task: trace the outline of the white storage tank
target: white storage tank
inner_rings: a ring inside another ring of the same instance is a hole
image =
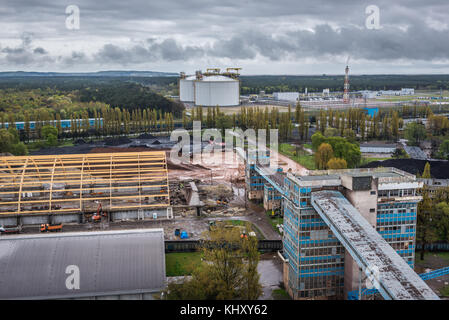
[[[195,80],[195,105],[200,106],[234,106],[239,105],[240,101],[239,86],[240,88],[239,80],[229,77],[221,75],[212,75],[208,76],[203,76],[201,80]]]
[[[185,102],[194,102],[195,92],[194,81],[195,83],[196,77],[194,76],[187,76],[189,77],[181,78],[179,81],[179,93],[180,101]]]
[[[278,101],[295,101],[299,100],[299,92],[274,92],[273,95],[274,99]]]

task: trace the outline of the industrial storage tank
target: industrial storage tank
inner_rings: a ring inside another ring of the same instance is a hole
[[[204,76],[199,80],[195,80],[195,105],[200,106],[234,106],[239,105],[240,101],[239,89],[240,85],[239,80],[227,76],[219,75],[212,75],[208,76]]]
[[[182,75],[179,81],[179,93],[180,101],[185,102],[194,102],[195,92],[194,82],[196,78],[197,77],[193,76],[184,77]]]

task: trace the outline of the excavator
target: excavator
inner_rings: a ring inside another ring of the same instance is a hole
[[[97,210],[96,214],[92,216],[92,220],[93,222],[97,222],[101,221],[102,216],[105,217],[107,217],[107,213],[103,213],[102,206],[102,204],[101,203],[97,203],[99,204]]]

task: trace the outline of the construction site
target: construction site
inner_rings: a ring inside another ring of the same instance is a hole
[[[158,144],[154,143],[155,138],[145,139],[140,137],[121,141],[113,146],[96,143],[59,148],[59,154],[44,154],[55,152],[50,148],[35,155],[16,157],[6,156],[0,158],[0,223],[5,233],[37,233],[43,224],[65,231],[116,230],[130,228],[162,227],[165,231],[165,239],[179,239],[175,230],[184,230],[190,240],[200,239],[204,231],[208,230],[211,221],[222,220],[247,221],[254,224],[260,239],[280,239],[280,235],[273,230],[269,222],[261,219],[265,214],[264,208],[245,200],[245,164],[234,155],[235,162],[227,165],[223,160],[226,153],[213,153],[210,160],[201,164],[183,163],[175,164],[169,159],[168,152],[174,144],[165,137],[157,137]],[[87,152],[82,154],[72,153],[77,151]]]
[[[276,151],[268,150],[263,163],[239,147],[230,150],[222,149],[209,154],[200,164],[171,162],[168,150],[133,149],[129,143],[112,148],[95,148],[84,154],[38,155],[0,157],[0,223],[3,235],[14,233],[33,234],[52,231],[75,232],[77,237],[87,231],[132,232],[140,230],[159,228],[165,241],[200,240],[213,223],[221,220],[238,226],[240,222],[250,223],[259,240],[279,241],[278,257],[286,290],[293,299],[357,299],[369,297],[373,299],[439,299],[424,281],[449,274],[449,268],[432,273],[417,274],[413,271],[416,233],[416,207],[421,198],[415,191],[423,184],[415,176],[394,168],[332,170],[328,171],[308,171],[295,162],[281,154],[277,154],[277,168],[274,173],[267,168],[266,160],[274,157]],[[281,224],[273,225],[272,217],[283,217]],[[225,162],[228,152],[234,161]],[[371,283],[373,287],[365,287],[364,283]]]

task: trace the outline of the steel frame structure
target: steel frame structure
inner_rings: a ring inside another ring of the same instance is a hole
[[[170,206],[168,172],[165,150],[145,152],[102,153],[62,155],[26,156],[14,156],[0,157],[0,215],[17,214],[27,214],[77,212],[95,212],[101,202],[103,210],[114,211],[153,208],[164,208]]]

